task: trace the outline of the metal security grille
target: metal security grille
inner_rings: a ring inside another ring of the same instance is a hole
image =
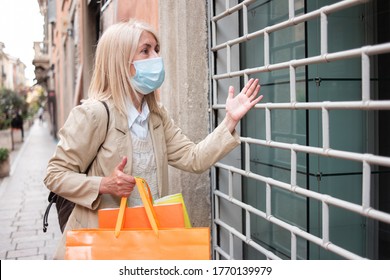
[[[241,137],[241,149],[238,153],[241,160],[227,159],[216,164],[213,170],[213,199],[214,203],[213,236],[213,250],[216,259],[237,259],[237,251],[242,251],[242,246],[246,246],[261,253],[266,259],[280,259],[284,258],[297,259],[298,239],[315,245],[346,259],[360,259],[365,257],[355,253],[342,244],[333,243],[328,229],[331,217],[329,207],[335,207],[356,214],[371,221],[390,224],[390,214],[373,205],[374,170],[381,168],[388,169],[390,165],[390,158],[379,154],[363,153],[333,148],[330,139],[331,122],[330,113],[336,111],[356,111],[377,113],[381,111],[390,110],[390,101],[372,97],[373,86],[370,80],[372,72],[372,61],[382,54],[390,53],[390,42],[337,51],[329,51],[329,39],[328,19],[332,14],[366,4],[371,1],[359,0],[340,1],[309,12],[302,11],[296,15],[298,2],[304,1],[285,0],[288,4],[288,18],[260,29],[249,31],[248,22],[248,6],[260,1],[248,0],[238,3],[234,1],[215,1],[210,2],[211,64],[211,91],[212,127],[216,126],[223,115],[228,84],[234,84],[237,91],[254,74],[272,73],[283,70],[287,73],[289,88],[289,100],[282,102],[269,102],[256,105],[255,110],[263,111],[265,123],[257,124],[266,128],[264,138]],[[310,66],[358,58],[361,62],[361,100],[325,101],[310,102],[297,98],[298,69]],[[313,155],[355,162],[361,165],[361,202],[357,203],[312,190],[298,184],[298,154]],[[319,20],[319,30],[320,54],[283,61],[273,60],[270,45],[270,38],[274,33],[314,20]],[[272,124],[277,121],[272,113],[277,110],[308,111],[318,111],[321,127],[321,146],[311,146],[306,144],[290,143],[275,139],[272,134]],[[272,190],[281,190],[300,197],[318,202],[320,206],[321,229],[319,234],[314,234],[296,225],[279,218],[273,212]],[[250,157],[253,148],[258,146],[287,151],[290,159],[289,182],[259,174],[251,168]],[[266,244],[257,241],[251,234],[251,220],[255,218],[265,220],[289,233],[289,255],[282,257]],[[240,193],[236,194],[244,179],[254,180],[266,185],[262,207],[257,207],[242,201]],[[241,45],[260,37],[263,61],[261,65],[241,69],[240,59],[243,55]],[[228,216],[221,213],[230,207],[221,209],[222,202],[238,210],[238,226],[224,218]],[[238,31],[232,31],[234,25]]]

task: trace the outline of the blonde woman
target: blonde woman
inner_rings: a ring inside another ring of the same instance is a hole
[[[66,122],[59,132],[59,142],[54,155],[48,163],[47,172],[44,181],[48,189],[68,199],[76,204],[65,228],[63,237],[53,258],[58,259],[64,258],[65,248],[65,237],[68,230],[80,228],[94,228],[98,226],[97,210],[103,208],[118,207],[121,197],[129,197],[129,206],[141,204],[138,192],[135,188],[135,175],[145,178],[151,189],[153,197],[157,198],[168,194],[168,165],[187,171],[199,173],[204,172],[233,149],[240,143],[235,127],[242,117],[263,97],[258,95],[260,88],[257,80],[251,79],[238,95],[234,97],[234,89],[230,86],[226,107],[226,116],[220,125],[202,141],[196,144],[189,140],[173,122],[165,108],[157,102],[156,91],[162,84],[165,74],[163,61],[159,54],[160,47],[157,35],[149,25],[135,20],[111,25],[101,37],[97,46],[95,66],[87,100],[72,110]],[[105,101],[109,108],[109,118],[103,105],[100,101]]]

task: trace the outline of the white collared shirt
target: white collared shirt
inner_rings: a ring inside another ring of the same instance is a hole
[[[143,102],[142,107],[142,111],[140,114],[134,106],[129,100],[127,103],[128,124],[131,131],[131,132],[141,139],[145,139],[147,137],[148,131],[148,120],[150,111],[147,102]]]

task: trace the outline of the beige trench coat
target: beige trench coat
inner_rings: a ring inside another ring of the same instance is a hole
[[[109,175],[120,162],[123,156],[128,156],[128,161],[123,172],[132,175],[132,143],[127,118],[119,113],[110,101],[108,101],[110,116],[109,128],[107,133],[107,113],[102,103],[97,101],[88,101],[72,110],[66,122],[59,132],[59,141],[54,155],[48,163],[47,172],[44,182],[48,189],[76,203],[76,206],[69,219],[56,253],[53,259],[63,259],[65,251],[66,232],[71,229],[86,228],[96,228],[98,225],[97,210],[102,208],[119,207],[120,198],[107,194],[99,195],[99,187],[102,177]],[[219,126],[201,142],[196,144],[189,140],[174,123],[170,118],[166,110],[162,108],[162,116],[151,113],[149,120],[149,128],[156,158],[159,196],[164,196],[168,194],[168,165],[190,172],[202,173],[223,157],[240,143],[239,136],[235,133],[231,134],[223,124]],[[83,174],[88,170],[87,175]]]

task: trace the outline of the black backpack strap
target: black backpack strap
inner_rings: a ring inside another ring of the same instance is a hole
[[[107,135],[109,127],[110,119],[110,114],[108,106],[106,102],[101,100],[100,102],[104,105],[107,112],[108,119],[107,124],[107,131],[106,135]]]
[[[103,145],[108,134],[109,129],[110,117],[110,112],[107,103],[104,101],[100,100],[100,101],[104,106],[106,110],[107,114],[107,121],[106,132],[106,136],[104,140],[99,147],[94,159],[91,162],[87,168],[85,172],[86,173],[87,173],[96,158],[99,151]]]
[[[43,219],[43,232],[45,232],[47,231],[48,223],[48,218],[50,209],[53,203],[55,203],[57,199],[57,194],[50,192],[48,199],[49,200],[49,204],[46,209]]]

